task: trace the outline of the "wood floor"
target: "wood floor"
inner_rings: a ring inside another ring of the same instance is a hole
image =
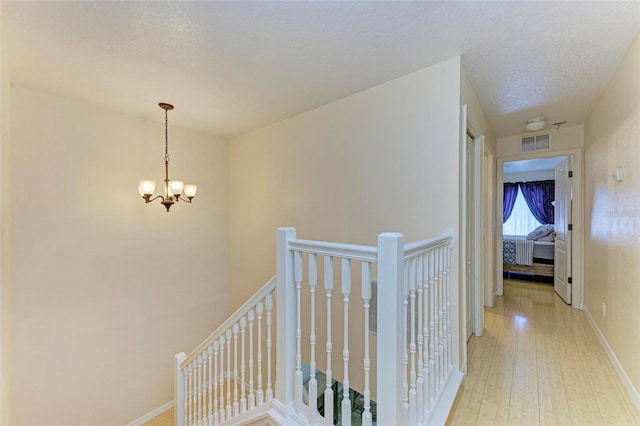
[[[555,294],[552,285],[505,280],[504,296],[497,298],[496,307],[485,309],[485,328],[483,337],[472,337],[468,345],[468,372],[455,408],[449,419],[449,425],[640,425],[640,414],[630,400],[624,387],[583,312],[569,307]]]

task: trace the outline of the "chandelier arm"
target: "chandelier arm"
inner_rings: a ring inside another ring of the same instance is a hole
[[[145,198],[145,203],[149,203],[154,201],[157,199],[161,199],[163,203],[165,201],[165,197],[161,195],[158,195],[158,196],[151,198],[149,197],[151,196],[143,196],[144,200]]]

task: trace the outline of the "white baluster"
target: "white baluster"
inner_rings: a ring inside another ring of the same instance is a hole
[[[348,332],[349,324],[348,317],[349,311],[348,307],[351,288],[351,267],[350,260],[343,258],[341,267],[342,273],[342,287],[344,310],[344,318],[343,322],[344,330],[343,356],[344,368],[343,389],[342,410],[342,425],[347,426],[351,426],[351,403],[349,397],[349,390],[350,388],[348,370],[349,362],[349,345]]]
[[[193,375],[192,388],[193,408],[193,412],[192,425],[198,425],[198,368],[197,357],[192,361],[193,367]]]
[[[371,264],[368,262],[361,262],[361,284],[362,298],[364,302],[364,339],[364,380],[364,410],[362,414],[362,426],[372,426],[372,414],[370,408],[371,393],[370,386],[370,348],[369,337],[370,329],[369,318],[371,293]]]
[[[267,353],[267,373],[266,396],[267,401],[271,401],[273,399],[272,376],[272,320],[273,300],[273,296],[271,293],[267,295],[265,300],[266,314],[267,340],[266,339]]]
[[[439,346],[441,337],[440,330],[440,286],[440,278],[439,272],[440,254],[438,250],[435,250],[434,272],[435,276],[434,278],[435,290],[435,301],[434,320],[435,324],[434,347],[434,381],[435,391],[434,396],[439,394],[440,376],[441,378],[440,369],[440,346]]]
[[[189,412],[188,407],[189,397],[188,376],[188,366],[187,366],[183,369],[184,381],[184,418],[183,420],[185,425],[188,424],[188,420]]]
[[[201,384],[201,392],[202,396],[201,403],[201,418],[200,422],[201,426],[207,426],[207,364],[207,350],[205,349],[201,355],[202,359]]]
[[[207,362],[208,354],[206,348],[202,353],[202,378],[201,383],[202,391],[202,395],[201,412],[202,410],[201,419],[201,426],[207,426],[208,424],[207,415],[208,417],[207,406],[208,397],[207,366]]]
[[[198,426],[202,426],[202,369],[203,365],[202,360],[202,355],[198,355],[197,360],[197,366],[196,389],[196,396],[197,394],[196,403],[196,423]]]
[[[436,379],[435,362],[435,342],[437,337],[436,334],[436,303],[435,282],[436,274],[435,270],[436,266],[436,255],[434,251],[429,252],[429,302],[430,306],[429,319],[429,373],[429,400],[428,411],[430,412],[434,402],[435,402],[435,383]]]
[[[444,348],[444,279],[443,271],[444,255],[442,248],[438,249],[439,257],[439,281],[438,279],[439,287],[439,341],[438,345],[439,365],[438,367],[439,371],[439,389],[442,389],[444,378],[444,356],[443,352]]]
[[[450,256],[451,254],[449,244],[445,248],[446,263],[445,268],[445,277],[446,299],[446,309],[447,351],[447,373],[451,368],[453,363],[452,356],[451,317],[451,306],[450,301],[451,297],[450,278],[451,263]]]
[[[255,401],[254,382],[254,353],[253,348],[254,336],[253,332],[254,328],[254,323],[255,313],[253,309],[251,309],[248,314],[249,324],[249,396],[248,401],[250,410],[256,407]]]
[[[257,398],[257,406],[264,404],[264,394],[262,380],[262,321],[263,305],[262,301],[256,305],[257,319],[257,386],[257,390],[256,394]]]
[[[331,328],[331,303],[333,284],[333,256],[325,256],[323,260],[324,264],[324,287],[326,291],[326,310],[327,329],[326,352],[326,363],[327,367],[326,374],[326,384],[324,394],[324,425],[333,425],[333,410],[334,398],[332,386],[332,367],[331,363],[332,351]]]
[[[241,373],[241,390],[240,409],[241,413],[245,413],[247,409],[246,390],[245,361],[245,351],[246,329],[246,318],[244,315],[240,320],[241,346],[241,365],[240,369]]]
[[[232,328],[234,347],[233,346],[234,358],[234,362],[233,379],[234,383],[233,398],[233,416],[238,416],[240,411],[239,406],[238,378],[238,339],[239,327],[238,323],[234,323]]]
[[[189,398],[188,408],[187,425],[193,425],[193,385],[192,387],[193,381],[193,363],[189,363],[189,369],[188,400]]]
[[[213,359],[213,346],[209,345],[207,349],[208,373],[208,392],[207,415],[207,422],[208,426],[213,426],[213,365],[212,367]]]
[[[423,401],[423,423],[428,418],[430,393],[429,385],[430,381],[429,354],[429,342],[430,336],[429,332],[430,320],[430,302],[429,289],[430,255],[428,251],[422,257],[422,273],[423,295],[423,322],[422,326],[423,342],[423,374],[424,386]]]
[[[447,308],[446,304],[447,296],[446,273],[445,265],[446,263],[446,256],[445,247],[438,248],[442,254],[442,324],[442,354],[441,358],[442,366],[442,377],[441,382],[444,386],[444,381],[448,369],[447,360],[447,339],[446,312]]]
[[[231,380],[231,353],[232,337],[232,333],[231,329],[228,329],[225,334],[226,336],[226,347],[227,351],[226,358],[226,408],[225,413],[226,419],[230,419],[232,417]]]
[[[418,356],[417,375],[416,386],[417,392],[416,399],[417,403],[416,410],[418,423],[423,423],[424,421],[424,363],[424,340],[423,332],[424,314],[423,295],[424,291],[423,286],[423,256],[419,256],[416,260],[416,266],[415,264],[416,274],[417,298],[418,305],[417,314],[417,328],[416,332],[417,336],[417,350]]]
[[[294,252],[294,277],[296,292],[296,366],[294,382],[295,411],[299,413],[302,409],[303,379],[303,375],[301,367],[302,360],[301,347],[302,326],[301,323],[301,284],[303,272],[302,263],[302,252]]]
[[[405,425],[408,421],[409,401],[409,380],[408,376],[409,374],[408,361],[409,357],[408,350],[408,336],[409,331],[408,322],[409,318],[408,313],[408,305],[409,293],[408,289],[409,275],[409,271],[408,262],[403,262],[403,281],[402,285],[403,291],[402,305],[403,309],[403,321],[402,325],[403,335],[403,372],[404,370],[403,379],[403,416]]]
[[[314,417],[317,410],[317,398],[316,361],[315,355],[316,345],[315,322],[315,300],[317,281],[317,258],[316,254],[309,254],[309,274],[310,296],[310,309],[311,313],[310,324],[310,347],[311,351],[310,358],[310,369],[309,392],[309,403],[310,411]]]
[[[219,410],[219,418],[220,424],[226,420],[225,411],[225,405],[224,394],[225,396],[224,387],[224,362],[225,344],[226,342],[224,334],[220,338],[220,366],[218,379],[219,381],[219,391],[220,395]]]
[[[218,367],[218,362],[219,344],[218,340],[214,340],[213,349],[214,358],[213,362],[214,366],[213,387],[213,393],[214,391],[213,400],[213,423],[216,425],[220,423],[218,403],[218,374],[219,376]]]
[[[409,290],[410,312],[410,317],[411,321],[410,326],[410,340],[409,344],[410,352],[410,379],[409,402],[409,424],[416,424],[417,420],[417,391],[416,352],[416,289],[417,285],[416,280],[416,263],[415,259],[411,259],[408,263],[409,280],[408,285]]]

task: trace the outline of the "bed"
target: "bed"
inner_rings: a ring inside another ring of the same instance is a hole
[[[528,240],[526,236],[503,236],[503,270],[508,274],[511,272],[523,273],[547,277],[554,277],[554,241],[548,241]]]

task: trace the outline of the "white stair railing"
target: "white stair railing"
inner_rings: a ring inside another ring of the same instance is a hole
[[[277,232],[277,254],[276,275],[190,355],[176,354],[176,420],[178,425],[210,426],[222,423],[240,424],[244,414],[270,403],[281,406],[280,420],[292,424],[333,424],[336,416],[342,425],[350,425],[353,416],[349,388],[356,390],[365,397],[357,423],[389,425],[426,425],[443,417],[441,400],[446,393],[455,395],[462,376],[455,366],[458,361],[457,304],[457,283],[451,283],[451,250],[455,242],[452,234],[405,245],[402,234],[386,233],[379,235],[377,247],[341,244],[297,239],[294,228],[280,228]],[[377,343],[372,345],[370,317],[370,309],[376,309]],[[276,301],[276,356],[272,359],[274,297]],[[342,397],[334,394],[334,379],[342,383]],[[372,282],[377,282],[377,305],[373,304]],[[323,398],[323,415],[318,412],[318,398]],[[324,383],[319,382],[316,371],[323,371]],[[372,400],[377,401],[377,411],[372,413]],[[272,361],[275,361],[275,378],[271,375]]]
[[[357,384],[365,397],[365,409],[362,415],[364,424],[371,424],[370,399],[372,394],[370,376],[370,346],[368,324],[368,304],[371,297],[371,264],[376,262],[377,251],[376,247],[361,246],[296,239],[295,229],[282,227],[278,232],[278,260],[280,269],[293,272],[283,275],[282,283],[278,274],[278,292],[283,291],[294,303],[288,324],[294,329],[295,345],[290,346],[292,353],[284,355],[291,361],[289,376],[295,380],[286,382],[292,387],[294,409],[296,414],[305,416],[312,424],[333,424],[334,416],[333,408],[335,400],[340,395],[334,395],[332,384],[334,379],[340,381],[344,390],[339,403],[341,425],[351,425],[352,410],[349,392],[351,380],[350,371],[357,368],[364,372],[365,382]],[[349,336],[357,324],[366,324],[359,331],[358,341],[364,340],[365,359],[352,360]],[[316,309],[316,291],[319,275],[323,275],[323,284],[327,308],[318,313]],[[302,363],[304,355],[309,365],[310,377],[307,383],[309,395],[309,406],[303,403],[303,380]],[[318,362],[322,364],[326,377],[323,389],[319,389],[315,374]],[[317,337],[316,332],[320,328],[326,337],[323,353],[317,354]],[[364,318],[353,319],[357,296],[359,305],[365,310]],[[324,395],[324,415],[317,414],[317,395]],[[336,364],[334,357],[334,346],[340,348],[341,364]],[[341,335],[342,341],[333,341],[334,330]],[[336,291],[342,297],[334,302],[334,286]],[[339,368],[340,376],[334,376],[334,366]],[[303,300],[303,292],[308,298]],[[307,318],[302,317],[303,310]]]
[[[276,281],[274,277],[269,281],[188,356],[182,353],[176,355],[175,410],[176,424],[181,425],[212,426],[231,420],[260,406],[273,398],[272,388],[271,341],[274,332],[271,320],[274,307],[273,300],[275,296]],[[263,342],[266,343],[267,361],[263,366]],[[266,389],[263,385],[263,370],[266,370]],[[256,346],[258,353],[253,353]],[[247,364],[249,369],[247,378]]]

